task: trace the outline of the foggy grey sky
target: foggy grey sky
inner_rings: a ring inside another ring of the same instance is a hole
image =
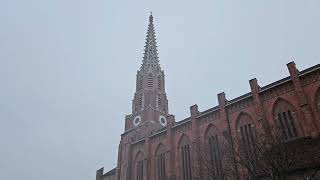
[[[258,78],[259,84],[263,86],[288,75],[286,64],[294,59],[299,69],[304,69],[320,62],[320,10],[320,0],[205,0],[199,1],[177,0],[133,0],[129,1],[111,0],[0,0],[0,180],[93,180],[97,169],[104,166],[106,171],[114,167],[117,159],[117,147],[124,128],[124,117],[131,112],[131,102],[134,93],[136,72],[141,63],[149,13],[153,11],[161,66],[166,75],[166,89],[169,102],[169,112],[176,115],[176,121],[189,116],[189,106],[197,103],[201,111],[217,105],[216,94],[224,91],[229,100],[250,91],[248,80],[254,77]]]

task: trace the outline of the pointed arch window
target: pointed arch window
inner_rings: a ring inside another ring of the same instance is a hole
[[[160,145],[157,151],[156,156],[156,163],[155,165],[156,169],[155,173],[156,171],[156,180],[165,180],[166,178],[166,164],[165,164],[166,162],[165,157],[166,159],[165,147],[162,145]]]
[[[210,137],[209,135],[208,141],[210,157],[211,168],[212,172],[217,179],[221,179],[222,177],[222,168],[220,152],[219,146],[218,137],[217,135],[211,135]]]
[[[143,172],[144,174],[143,169],[143,160],[139,161],[137,163],[137,169],[136,167],[137,171],[136,173],[137,177],[136,179],[139,180],[143,180]]]
[[[279,100],[275,105],[274,112],[274,116],[277,124],[281,131],[284,138],[285,139],[287,140],[298,137],[298,132],[295,120],[295,113],[292,105],[291,105],[287,102],[283,100]]]
[[[256,156],[255,149],[255,141],[256,143],[255,137],[256,135],[255,126],[251,118],[248,114],[243,113],[243,114],[240,115],[237,124],[237,130],[239,134],[240,142],[240,151],[242,151],[245,155],[247,159],[249,159],[254,160],[251,162],[254,162]]]
[[[182,180],[192,180],[192,176],[191,159],[191,148],[189,140],[188,141],[187,137],[183,137],[182,142],[181,142],[179,147],[180,155],[180,162],[181,160],[180,168]]]
[[[145,166],[144,168],[144,163],[143,156],[141,152],[140,151],[136,158],[135,169],[135,180],[143,180],[144,174],[145,173],[144,170]]]
[[[245,153],[249,156],[253,156],[255,155],[254,150],[255,141],[254,136],[255,132],[254,127],[254,125],[249,123],[248,124],[244,124],[244,125],[240,127],[241,141],[241,145],[242,143]]]

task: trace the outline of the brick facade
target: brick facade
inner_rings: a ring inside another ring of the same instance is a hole
[[[219,105],[200,113],[196,104],[190,107],[190,117],[180,121],[176,121],[174,115],[168,114],[168,108],[164,85],[164,73],[160,68],[157,57],[155,41],[152,14],[148,30],[144,62],[137,74],[137,87],[133,103],[132,114],[125,116],[125,131],[121,136],[119,147],[117,168],[103,175],[103,169],[97,170],[97,180],[110,180],[107,178],[118,180],[191,180],[201,179],[201,165],[194,165],[199,155],[196,150],[201,147],[198,145],[207,142],[209,137],[215,137],[213,146],[219,147],[219,143],[225,141],[230,143],[236,152],[242,126],[247,128],[258,134],[268,125],[275,125],[279,121],[278,112],[286,112],[285,117],[292,122],[286,125],[288,137],[298,139],[304,142],[313,140],[317,142],[312,147],[309,154],[314,153],[314,163],[304,166],[293,173],[292,179],[304,179],[317,168],[320,167],[320,143],[317,143],[320,130],[320,64],[301,71],[297,70],[294,61],[287,64],[290,76],[263,87],[259,86],[256,78],[249,81],[251,92],[231,100],[227,100],[223,92],[217,95]],[[221,167],[225,165],[224,158],[225,154],[222,148],[220,151],[215,152],[220,159],[216,171],[217,177],[223,179],[225,171]],[[247,174],[240,167],[235,167],[240,180],[247,178]],[[138,94],[142,94],[144,98],[139,99]]]

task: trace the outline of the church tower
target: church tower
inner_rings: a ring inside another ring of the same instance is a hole
[[[136,75],[136,92],[134,93],[134,97],[132,101],[132,113],[125,117],[125,131],[121,136],[121,140],[119,145],[118,160],[116,171],[117,173],[117,180],[146,180],[150,179],[152,175],[151,168],[151,139],[150,137],[164,131],[171,126],[174,121],[168,113],[168,102],[165,90],[165,77],[164,72],[160,67],[157,49],[156,38],[152,14],[150,14],[143,59],[141,66]]]
[[[166,118],[168,114],[168,102],[167,97],[165,91],[165,78],[164,72],[161,68],[159,63],[159,59],[158,55],[155,31],[153,21],[153,17],[150,13],[149,19],[149,23],[146,38],[146,42],[145,46],[143,59],[142,64],[140,68],[137,72],[136,79],[136,91],[133,98],[132,103],[132,114],[127,116],[126,121],[126,131],[130,129],[145,125],[147,125],[148,129],[149,130],[145,130],[149,132],[166,126],[167,123]]]

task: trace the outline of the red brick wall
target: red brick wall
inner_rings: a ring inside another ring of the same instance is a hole
[[[170,115],[167,117],[168,121],[167,127],[162,130],[136,142],[132,142],[132,137],[135,132],[127,132],[122,135],[119,150],[117,173],[120,180],[134,180],[134,163],[137,153],[142,153],[145,160],[146,171],[144,180],[156,180],[155,161],[155,153],[160,144],[164,146],[166,150],[166,173],[168,177],[177,180],[181,180],[179,152],[178,148],[181,138],[186,138],[190,140],[193,161],[197,158],[197,153],[195,153],[195,149],[198,144],[204,141],[205,135],[209,128],[213,128],[221,134],[221,137],[228,138],[224,136],[231,134],[232,141],[237,141],[238,132],[236,127],[245,121],[250,121],[259,133],[266,124],[274,124],[274,108],[278,101],[286,102],[292,106],[298,121],[298,125],[299,136],[304,137],[310,136],[315,137],[319,136],[320,120],[320,113],[315,100],[316,94],[320,92],[320,66],[318,65],[299,72],[296,68],[294,62],[287,64],[291,76],[261,88],[255,78],[249,81],[251,92],[229,101],[225,97],[224,93],[218,94],[218,106],[200,113],[196,104],[190,107],[190,117],[180,122],[175,122],[174,116]],[[131,120],[130,115],[126,119],[126,130],[131,128],[127,121]],[[239,168],[240,179],[244,179],[243,171]],[[193,173],[193,179],[197,179],[197,173]]]

